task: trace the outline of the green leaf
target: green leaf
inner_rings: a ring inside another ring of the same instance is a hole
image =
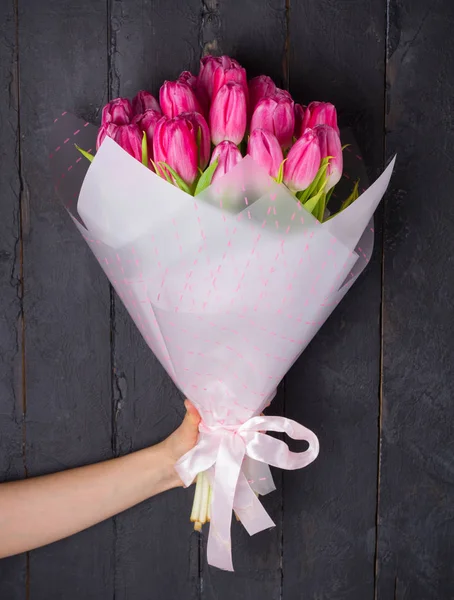
[[[330,157],[327,157],[322,160],[321,165],[314,179],[308,188],[302,192],[299,199],[304,204],[313,194],[317,194],[319,191],[325,187],[327,178],[326,177],[326,173],[328,166]]]
[[[174,169],[170,167],[167,163],[161,161],[157,163],[164,171],[167,170],[171,175],[175,181],[176,185],[183,191],[191,195],[192,193],[190,187],[183,180]]]
[[[353,203],[359,196],[359,178],[355,183],[352,191],[350,195],[342,204],[339,211],[340,212],[342,211]]]
[[[333,186],[326,194],[326,203],[327,205],[330,199],[332,194],[333,194],[335,186]]]
[[[142,143],[142,164],[148,168],[148,152],[147,139],[145,131],[143,132]]]
[[[352,145],[350,144],[347,144],[343,145],[341,149],[342,149],[342,151],[348,147]]]
[[[306,210],[316,216],[316,214],[315,209],[316,209],[319,202],[319,201],[324,193],[321,189],[317,194],[308,199],[303,205]]]
[[[195,196],[199,194],[207,188],[211,183],[212,178],[215,171],[218,165],[218,158],[212,164],[208,166],[201,176],[197,183],[194,195]]]
[[[94,157],[95,156],[91,154],[81,148],[76,144],[75,145],[76,149],[87,159],[91,162],[93,161]]]
[[[327,195],[323,192],[319,201],[317,209],[317,215],[314,214],[320,223],[322,223],[324,217],[326,205],[326,199]]]
[[[284,164],[287,159],[284,159],[281,163],[279,167],[278,173],[276,179],[275,179],[278,184],[279,182],[279,184],[283,182],[283,174]]]
[[[167,180],[168,182],[169,183],[173,185],[173,183],[168,173],[164,171],[164,169],[160,167],[151,159],[149,160],[152,164],[157,175],[162,178]]]

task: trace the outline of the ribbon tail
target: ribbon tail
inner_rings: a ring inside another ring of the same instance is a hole
[[[275,526],[275,524],[266,511],[249,484],[243,472],[241,472],[239,478],[235,494],[234,507],[236,513],[247,531],[251,536],[261,531]]]
[[[233,571],[233,566],[231,548],[231,537],[230,533],[233,507],[237,484],[245,452],[245,445],[237,435],[230,438],[222,438],[215,466],[213,493],[211,509],[211,518],[207,549],[207,559],[209,564],[224,570]]]

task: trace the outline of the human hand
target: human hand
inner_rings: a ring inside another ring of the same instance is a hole
[[[186,414],[183,421],[179,427],[162,443],[173,465],[185,454],[195,446],[198,440],[199,433],[198,428],[201,418],[197,410],[189,400],[185,400]]]

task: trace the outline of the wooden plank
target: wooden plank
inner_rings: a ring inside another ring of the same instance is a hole
[[[10,83],[0,86],[0,142],[2,151],[0,165],[0,209],[1,213],[0,226],[0,418],[0,482],[22,478],[25,474],[25,466],[23,458],[23,367],[22,357],[23,345],[22,300],[23,284],[21,268],[21,221],[20,217],[21,195],[20,122],[18,106],[17,23],[14,1],[10,0],[0,5],[0,16],[3,38],[0,47],[0,81]],[[0,597],[21,600],[26,599],[27,558],[25,554],[2,560],[0,566]]]
[[[49,131],[58,109],[82,113],[88,120],[94,120],[105,96],[107,65],[106,38],[106,3],[102,0],[81,0],[77,2],[50,0],[44,3],[25,0],[19,3],[20,74],[23,183],[30,202],[30,222],[24,238],[24,261],[25,291],[24,295],[27,398],[27,417],[26,459],[30,475],[36,475],[108,458],[112,456],[111,427],[109,321],[109,287],[94,257],[55,196],[48,160]],[[109,521],[75,536],[30,553],[30,598],[96,599],[113,598],[113,523]]]
[[[390,4],[387,73],[386,149],[388,157],[397,152],[398,158],[386,211],[383,326],[384,331],[379,516],[378,575],[376,596],[379,600],[417,598],[432,600],[453,597],[454,571],[452,564],[453,516],[453,457],[452,452],[454,332],[453,309],[454,272],[452,266],[454,212],[451,193],[454,183],[452,160],[454,141],[450,100],[454,83],[454,46],[452,42],[454,8],[449,0],[439,0],[428,5],[424,1],[392,0]]]
[[[377,428],[380,354],[381,238],[376,234],[374,256],[366,271],[320,331],[286,378],[286,415],[297,420],[315,431],[320,438],[321,450],[316,462],[303,471],[284,472],[283,598],[289,600],[297,597],[360,600],[372,597],[374,581],[375,523],[377,483]],[[290,90],[294,97],[305,103],[314,100],[331,101],[339,108],[341,125],[352,127],[362,150],[371,178],[375,177],[382,166],[383,145],[385,1],[381,0],[343,2],[323,0],[316,3],[291,3],[290,22]]]
[[[240,2],[229,2],[205,1],[201,24],[201,41],[205,53],[226,54],[235,58],[247,69],[248,77],[264,74],[271,76],[279,86],[283,87],[286,83],[287,70],[286,53],[287,17],[285,0],[270,0],[258,3],[254,0],[244,0]],[[202,598],[207,600],[239,598],[243,600],[255,600],[260,597],[274,599],[281,596],[282,571],[281,566],[282,511],[281,474],[278,470],[273,473],[277,490],[261,499],[266,509],[276,524],[275,528],[250,537],[241,525],[234,520],[232,526],[232,548],[235,573],[228,573],[207,566],[205,550],[202,556]],[[268,410],[269,414],[283,414],[283,388]],[[204,550],[206,541],[204,536]]]
[[[115,574],[115,600],[159,598],[184,598],[188,600],[198,597],[199,581],[199,541],[189,522],[193,491],[178,489],[152,499],[116,517]],[[197,70],[199,51],[198,23],[200,3],[195,0],[186,3],[133,0],[126,3],[110,2],[110,95],[132,97],[143,88],[159,95],[159,87],[165,79],[175,79],[184,69]],[[179,425],[184,412],[181,396],[146,344],[116,294],[113,302],[114,384],[114,429],[116,452],[122,454],[161,441]]]

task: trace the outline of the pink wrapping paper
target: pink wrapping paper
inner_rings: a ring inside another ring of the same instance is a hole
[[[373,248],[373,214],[389,183],[394,159],[379,179],[346,210],[322,224],[305,211],[283,184],[277,184],[248,155],[233,170],[194,199],[145,168],[107,137],[91,165],[75,149],[74,142],[86,150],[94,150],[96,128],[64,112],[55,122],[51,159],[58,193],[149,346],[183,394],[193,401],[203,418],[198,446],[181,460],[177,468],[187,486],[199,471],[208,470],[214,490],[208,553],[209,563],[231,571],[230,524],[233,507],[250,534],[274,525],[252,490],[265,494],[275,488],[267,464],[298,469],[315,459],[319,442],[314,434],[299,424],[279,417],[257,417],[274,396],[277,385],[366,266]],[[259,432],[269,430],[286,432],[296,439],[307,439],[310,448],[300,454],[289,453],[287,445]],[[356,148],[348,150],[356,162],[355,170],[362,170]]]

